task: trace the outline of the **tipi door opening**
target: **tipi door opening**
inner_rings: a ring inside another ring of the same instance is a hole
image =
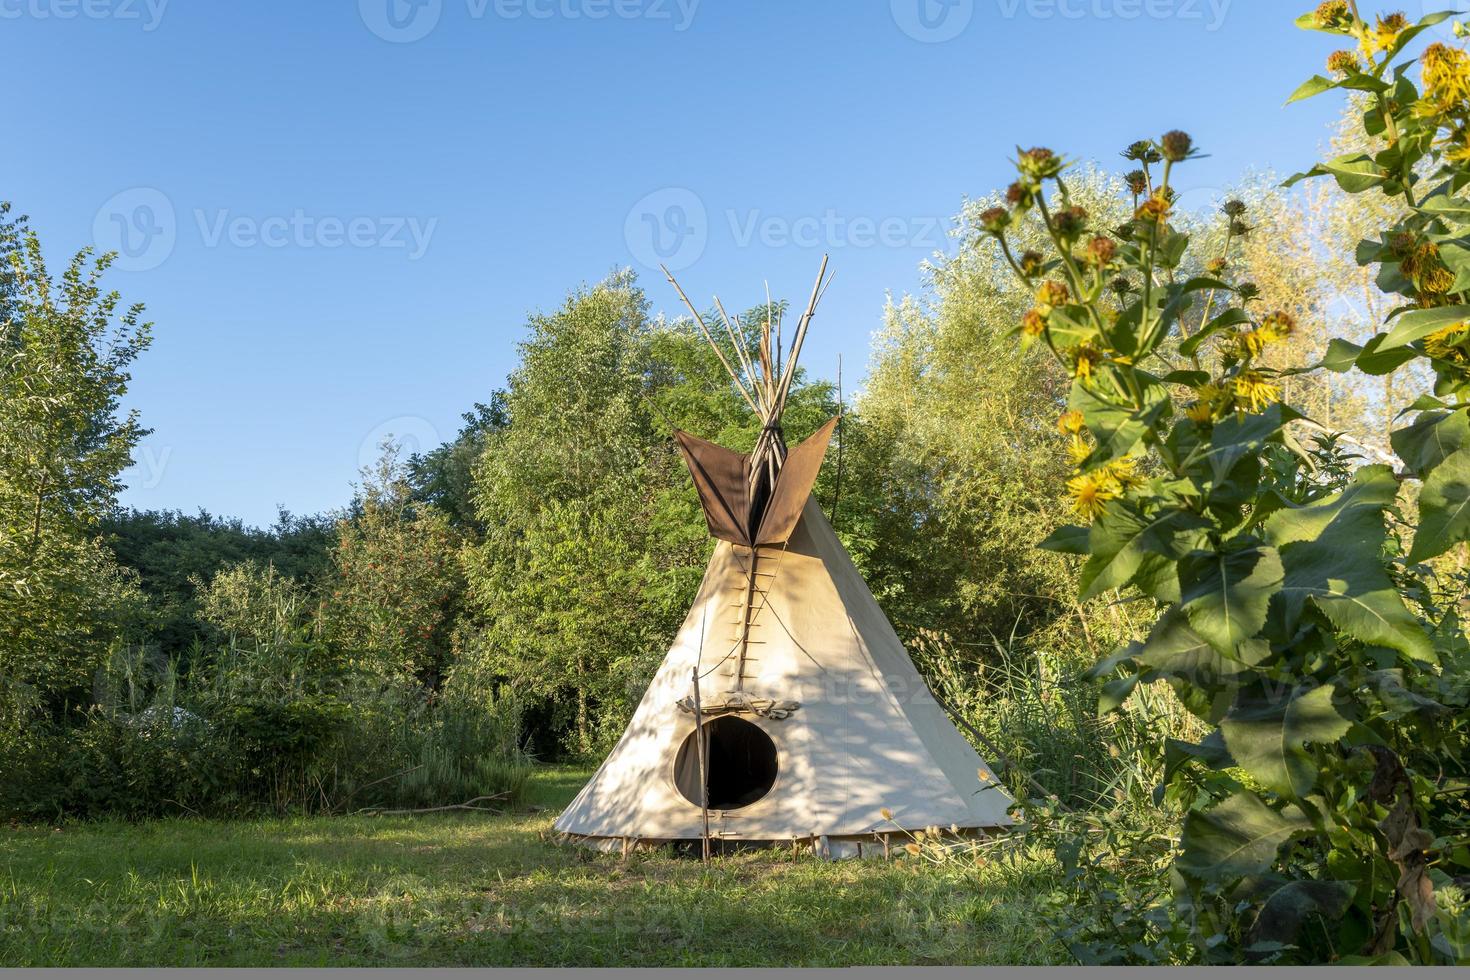
[[[777,748],[771,737],[757,725],[732,715],[725,715],[704,723],[707,762],[704,768],[708,793],[708,805],[711,810],[735,810],[751,805],[766,796],[774,785],[778,774]],[[675,782],[680,794],[694,806],[701,804],[697,741],[692,731],[681,745],[675,760]]]

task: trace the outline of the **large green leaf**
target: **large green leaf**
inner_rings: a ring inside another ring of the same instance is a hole
[[[1305,745],[1332,743],[1347,733],[1350,722],[1340,714],[1333,704],[1334,688],[1324,685],[1308,689],[1300,689],[1276,698],[1242,697],[1220,724],[1226,746],[1236,762],[1269,789],[1285,797],[1301,800],[1316,786],[1317,765]]]
[[[1393,502],[1399,490],[1391,469],[1380,464],[1358,468],[1347,488],[1341,492],[1304,506],[1294,506],[1277,511],[1265,523],[1265,533],[1269,542],[1279,548],[1292,543],[1315,541],[1328,534],[1340,537],[1361,551],[1377,555],[1387,535],[1382,514]]]
[[[1256,453],[1277,435],[1286,423],[1302,417],[1293,410],[1277,403],[1260,413],[1251,414],[1237,413],[1226,418],[1215,426],[1207,448],[1202,446],[1200,451],[1209,462],[1214,479],[1219,480],[1227,475],[1243,456]]]
[[[1154,554],[1177,559],[1189,550],[1195,537],[1189,533],[1208,526],[1202,518],[1179,508],[1167,508],[1152,515],[1146,515],[1131,505],[1121,504],[1107,510],[1092,526],[1088,544],[1090,555],[1081,572],[1078,585],[1083,599],[1091,598],[1106,591],[1124,587],[1134,578],[1147,555]]]
[[[1312,825],[1299,810],[1290,806],[1281,811],[1272,810],[1251,792],[1239,792],[1208,811],[1191,811],[1185,819],[1177,868],[1189,877],[1209,882],[1230,882],[1249,875],[1260,875],[1273,864],[1282,845],[1294,838],[1311,833]]]
[[[1470,306],[1453,306],[1411,311],[1400,316],[1379,346],[1379,351],[1386,351],[1412,343],[1439,330],[1470,318]]]
[[[1259,903],[1259,911],[1246,937],[1249,946],[1259,948],[1273,945],[1279,948],[1296,944],[1304,926],[1310,918],[1317,918],[1326,926],[1332,926],[1345,913],[1355,894],[1355,886],[1350,882],[1327,880],[1287,880],[1272,876],[1251,892],[1251,897]]]
[[[1258,660],[1263,648],[1257,644],[1247,644],[1243,649],[1244,656],[1240,658],[1225,658],[1213,646],[1190,628],[1187,617],[1175,606],[1168,610],[1154,626],[1145,642],[1133,655],[1135,662],[1148,669],[1153,676],[1182,680],[1204,687],[1230,682],[1248,672],[1248,661]]]
[[[1087,555],[1090,531],[1087,527],[1067,525],[1057,529],[1045,539],[1037,544],[1037,548],[1063,554]]]
[[[1283,569],[1279,555],[1274,548],[1263,547],[1227,552],[1192,552],[1180,561],[1178,570],[1181,592],[1181,607],[1188,617],[1192,629],[1224,655],[1234,657],[1239,646],[1257,634],[1265,623],[1270,602],[1283,581]]]
[[[1295,90],[1285,104],[1289,104],[1318,95],[1338,86],[1336,82],[1321,75],[1314,75]]]
[[[1424,482],[1419,500],[1420,520],[1408,557],[1411,562],[1423,561],[1441,554],[1470,537],[1470,448],[1462,448],[1450,454],[1431,471]]]
[[[1470,415],[1463,411],[1428,411],[1420,414],[1411,425],[1395,430],[1391,435],[1392,448],[1410,471],[1421,479],[1453,453],[1470,443]]]
[[[1068,407],[1082,413],[1087,426],[1096,441],[1094,451],[1083,464],[1083,469],[1091,469],[1131,454],[1138,450],[1145,437],[1169,409],[1169,399],[1165,389],[1141,372],[1134,372],[1135,376],[1150,382],[1142,384],[1144,409],[1112,403],[1081,383],[1073,386]]]
[[[1397,483],[1387,466],[1364,466],[1357,471],[1347,489],[1312,505],[1279,510],[1265,521],[1266,537],[1280,552],[1285,575],[1281,591],[1284,630],[1293,633],[1306,601],[1313,601],[1335,627],[1364,642],[1392,648],[1417,659],[1433,661],[1434,651],[1420,623],[1408,610],[1383,567],[1382,549],[1386,536],[1383,513],[1397,495]]]
[[[1331,539],[1287,545],[1280,550],[1286,577],[1281,592],[1288,631],[1294,630],[1304,604],[1309,598],[1338,629],[1363,642],[1392,648],[1418,660],[1434,662],[1434,650],[1420,623],[1408,609],[1376,557],[1347,550]]]
[[[1340,338],[1334,338],[1329,341],[1327,352],[1319,364],[1299,369],[1292,369],[1284,373],[1290,374],[1309,373],[1319,367],[1338,373],[1349,371],[1355,367],[1364,373],[1375,376],[1390,374],[1399,367],[1419,356],[1412,347],[1402,346],[1387,350],[1380,349],[1388,335],[1378,334],[1362,347]]]

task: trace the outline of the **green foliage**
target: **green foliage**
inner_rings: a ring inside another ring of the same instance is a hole
[[[150,337],[139,306],[119,311],[120,296],[104,292],[100,281],[111,259],[90,260],[89,252],[78,253],[57,281],[47,270],[36,235],[13,222],[0,225],[0,260],[5,264],[0,325],[0,679],[36,691],[54,712],[85,701],[85,689],[113,643],[136,632],[143,603],[134,578],[121,569],[97,538],[98,521],[112,508],[120,474],[131,462],[130,452],[144,432],[133,412],[119,419],[119,401],[127,390],[129,364],[148,346]]]
[[[137,573],[140,587],[148,599],[147,636],[165,657],[186,658],[193,645],[211,640],[213,633],[201,627],[198,582],[209,583],[221,569],[244,562],[271,569],[312,593],[321,584],[329,563],[329,549],[335,534],[333,522],[319,517],[300,517],[281,511],[275,524],[267,529],[247,527],[238,519],[223,518],[202,511],[192,516],[178,511],[117,510],[103,521],[102,533],[120,565]]]
[[[1284,380],[1300,373],[1267,366],[1261,355],[1296,331],[1292,315],[1258,308],[1254,284],[1233,280],[1223,260],[1212,276],[1183,279],[1175,273],[1190,237],[1172,225],[1172,174],[1195,153],[1190,138],[1179,131],[1131,146],[1126,155],[1140,164],[1133,220],[1104,235],[1073,204],[1060,158],[1041,148],[1020,153],[1014,210],[991,213],[988,225],[998,240],[1033,209],[1051,233],[1047,258],[1012,267],[1037,297],[1017,333],[1045,345],[1074,378],[1063,430],[1073,432],[1076,473],[1068,484],[1076,511],[1090,521],[1084,591],[1139,589],[1158,603],[1159,619],[1145,640],[1127,645],[1096,669],[1124,686],[1166,680],[1211,732],[1194,743],[1169,743],[1161,798],[1185,809],[1183,832],[1170,867],[1172,905],[1135,893],[1112,912],[1152,923],[1136,948],[1109,947],[1101,917],[1072,933],[1098,959],[1303,962],[1394,956],[1420,962],[1454,962],[1463,911],[1455,885],[1470,872],[1470,853],[1455,845],[1470,829],[1457,787],[1467,778],[1467,660],[1458,618],[1464,572],[1421,565],[1469,537],[1457,468],[1459,395],[1470,381],[1458,344],[1467,339],[1455,242],[1467,167],[1462,120],[1470,108],[1470,56],[1441,44],[1425,53],[1423,94],[1394,61],[1410,38],[1438,20],[1361,22],[1350,4],[1328,2],[1307,22],[1358,39],[1368,66],[1344,68],[1337,82],[1310,83],[1300,95],[1347,85],[1368,92],[1367,133],[1385,144],[1376,156],[1337,160],[1316,169],[1352,194],[1375,189],[1405,198],[1407,217],[1359,252],[1359,262],[1381,264],[1379,284],[1406,299],[1395,325],[1352,358],[1377,372],[1382,353],[1407,345],[1434,364],[1437,396],[1413,407],[1438,412],[1396,436],[1394,445],[1422,484],[1415,532],[1390,467],[1345,465],[1331,445],[1310,453],[1298,444],[1300,413],[1280,403]],[[1225,206],[1230,233],[1248,233],[1242,204]],[[1206,312],[1191,324],[1187,312],[1202,301]],[[1400,530],[1414,532],[1414,546],[1403,548]],[[1340,344],[1332,368],[1348,362]]]
[[[463,540],[446,515],[432,504],[413,503],[404,468],[398,462],[398,448],[389,442],[375,471],[368,473],[355,514],[339,524],[329,595],[324,609],[325,627],[330,639],[387,674],[400,673],[418,677],[433,686],[448,667],[451,657],[451,634],[465,590],[457,556]]]

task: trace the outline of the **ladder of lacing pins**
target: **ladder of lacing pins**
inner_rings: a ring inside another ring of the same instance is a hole
[[[731,691],[742,691],[746,680],[751,679],[759,671],[760,649],[764,644],[761,616],[769,602],[769,591],[774,579],[776,566],[783,549],[735,546],[734,554],[745,574],[745,582],[733,588],[738,593],[732,605],[734,612],[732,642],[735,656],[722,671]]]

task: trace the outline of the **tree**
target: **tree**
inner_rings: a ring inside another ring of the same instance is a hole
[[[413,676],[435,687],[449,666],[452,634],[463,598],[464,584],[457,556],[463,540],[444,513],[433,504],[413,502],[406,467],[399,461],[399,447],[391,441],[385,442],[379,463],[365,477],[353,516],[339,523],[324,617],[328,635],[353,658],[384,673]]]
[[[36,689],[54,706],[85,698],[85,688],[110,643],[136,623],[141,598],[134,577],[121,570],[96,535],[100,519],[112,508],[134,446],[145,433],[134,411],[119,418],[119,402],[127,389],[129,364],[150,345],[149,325],[141,322],[141,305],[119,311],[120,296],[100,286],[111,256],[92,261],[90,251],[79,252],[58,281],[48,273],[36,234],[24,229],[4,251],[13,278],[0,325],[0,516],[0,676]]]

